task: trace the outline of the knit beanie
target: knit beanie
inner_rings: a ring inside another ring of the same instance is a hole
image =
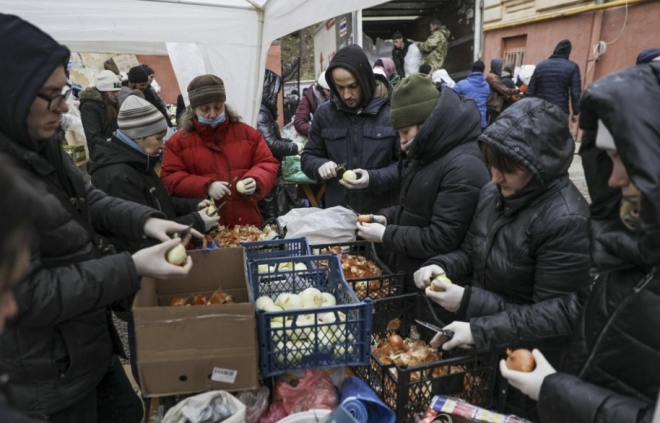
[[[139,83],[148,82],[148,76],[145,70],[140,66],[135,66],[130,69],[128,73],[128,81],[131,83]]]
[[[97,90],[102,92],[121,91],[121,82],[116,74],[109,70],[104,70],[99,72],[96,78],[96,86]]]
[[[196,77],[190,82],[187,88],[191,108],[215,102],[226,102],[226,95],[224,83],[222,79],[214,75],[207,74]]]
[[[656,48],[649,48],[640,52],[637,57],[636,64],[642,64],[649,63],[656,60],[660,57],[660,49]]]
[[[392,127],[396,130],[416,125],[422,124],[431,114],[437,104],[440,93],[429,78],[425,75],[417,73],[409,76],[400,81],[395,88],[391,100],[391,110],[390,115]]]
[[[157,108],[147,101],[134,95],[130,95],[124,101],[120,109],[117,120],[118,127],[123,133],[134,140],[142,138],[168,130],[168,125],[163,115]]]

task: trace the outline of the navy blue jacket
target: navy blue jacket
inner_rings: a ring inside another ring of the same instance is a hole
[[[571,49],[570,44],[562,44],[563,42],[558,44],[553,55],[548,59],[538,64],[532,76],[526,93],[528,97],[537,97],[552,103],[559,107],[567,114],[569,114],[569,89],[573,114],[576,115],[580,113],[581,81],[579,66],[574,62],[568,59]]]
[[[474,100],[478,108],[481,115],[480,125],[483,129],[487,126],[486,113],[487,109],[486,106],[487,100],[490,94],[490,88],[484,77],[483,72],[472,72],[470,75],[456,84],[453,89],[459,94]]]
[[[326,162],[333,161],[337,164],[346,163],[346,169],[362,169],[369,171],[369,186],[364,189],[349,190],[339,183],[338,177],[326,181],[325,207],[348,206],[360,214],[372,214],[383,208],[396,204],[399,184],[398,165],[398,158],[400,151],[398,133],[391,127],[390,116],[390,100],[392,88],[388,81],[380,75],[374,75],[366,56],[358,46],[347,46],[339,51],[326,72],[331,72],[334,66],[340,65],[353,73],[362,88],[363,101],[359,108],[353,109],[347,107],[339,98],[339,94],[331,78],[328,82],[333,93],[333,100],[320,105],[317,109],[308,142],[301,155],[301,169],[311,179],[320,180],[318,169]],[[388,92],[384,97],[374,93],[383,91]]]

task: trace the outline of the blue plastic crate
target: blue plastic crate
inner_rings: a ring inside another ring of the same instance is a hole
[[[261,296],[269,296],[274,302],[281,293],[301,293],[305,288],[314,287],[335,296],[337,302],[335,306],[273,312],[258,311],[256,316],[259,347],[260,370],[263,377],[269,377],[292,371],[314,368],[325,368],[348,365],[353,366],[365,365],[369,362],[373,304],[370,299],[360,302],[348,283],[344,280],[339,257],[326,256],[304,256],[248,261],[248,269],[253,297],[252,301]],[[277,270],[281,264],[290,262],[294,264],[305,264],[306,269],[294,270]],[[298,316],[313,315],[313,320],[309,325],[298,326]],[[320,260],[328,260],[328,268],[316,268],[313,263]],[[291,320],[290,326],[283,326],[273,319],[283,322]],[[261,264],[262,271],[258,272]]]
[[[265,241],[251,242],[243,242],[239,245],[244,247],[247,260],[256,260],[295,256],[311,255],[308,242],[306,238],[292,238],[290,239],[278,239]]]

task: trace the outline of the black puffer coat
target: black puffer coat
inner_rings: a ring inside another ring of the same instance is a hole
[[[339,206],[349,206],[358,213],[372,214],[383,208],[396,204],[399,185],[399,177],[397,165],[400,151],[398,133],[391,127],[390,116],[390,100],[392,87],[384,76],[374,75],[365,53],[356,44],[339,49],[325,75],[331,75],[332,69],[336,67],[346,68],[354,75],[362,89],[363,100],[357,109],[348,108],[339,98],[339,93],[331,77],[326,78],[334,97],[318,107],[308,142],[301,156],[301,169],[310,179],[320,180],[318,169],[326,162],[333,161],[338,165],[346,162],[346,169],[363,169],[369,172],[369,186],[365,189],[350,190],[341,185],[337,178],[326,180],[325,207]],[[388,93],[383,96],[377,96],[377,89]]]
[[[579,66],[574,62],[569,60],[569,56],[571,51],[571,44],[569,40],[564,40],[557,45],[552,56],[548,59],[538,64],[534,71],[526,92],[526,97],[537,97],[550,102],[558,106],[567,114],[569,114],[569,89],[570,91],[570,97],[573,114],[576,115],[580,113],[581,81]]]
[[[660,104],[660,63],[641,65],[623,70],[593,83],[585,94],[580,122],[585,133],[594,132],[600,118],[613,135],[617,150],[632,182],[642,192],[639,230],[633,233],[625,228],[616,215],[592,220],[590,224],[591,251],[594,269],[600,275],[576,325],[576,332],[559,372],[545,378],[537,406],[543,423],[557,423],[569,421],[573,423],[635,423],[651,421],[660,386],[660,373],[657,366],[660,360],[660,291],[660,203],[660,121],[656,115]],[[586,173],[588,186],[599,186],[611,176],[601,169]],[[596,160],[583,163],[585,168],[599,165]],[[609,200],[608,194],[595,197],[606,204]]]
[[[7,389],[16,406],[22,411],[37,415],[48,415],[70,406],[89,394],[103,377],[120,345],[112,325],[107,306],[135,293],[139,287],[139,279],[131,256],[127,253],[102,256],[94,241],[96,234],[118,235],[130,239],[141,236],[147,218],[159,215],[156,210],[107,196],[83,181],[80,171],[62,149],[56,139],[35,141],[28,134],[26,119],[37,94],[56,68],[65,64],[70,55],[69,50],[35,27],[15,17],[0,14],[0,51],[22,60],[8,61],[0,70],[0,150],[12,158],[20,169],[19,175],[41,196],[40,215],[33,223],[30,267],[27,276],[14,290],[19,312],[9,323],[0,337],[0,373],[7,373],[11,379]],[[93,232],[86,227],[93,226]]]
[[[472,100],[462,98],[449,88],[442,90],[434,111],[420,128],[408,154],[411,163],[408,167],[402,185],[399,205],[380,211],[387,219],[388,223],[382,240],[385,249],[394,253],[393,263],[397,271],[406,271],[406,285],[414,290],[413,274],[431,257],[451,252],[459,248],[472,219],[481,188],[491,179],[484,164],[476,141],[481,132],[479,111]]]
[[[89,164],[88,168],[93,186],[111,196],[141,204],[157,210],[164,214],[166,218],[192,227],[204,234],[205,230],[204,222],[196,211],[201,199],[179,198],[170,196],[154,169],[159,156],[149,156],[134,149],[113,136],[109,142],[99,145],[97,149],[97,159]],[[135,251],[146,244],[130,245],[122,243],[124,248],[129,251]]]
[[[278,124],[276,120],[278,115],[278,106],[277,108],[278,95],[282,86],[282,78],[270,70],[266,70],[263,88],[261,104],[257,122],[257,129],[264,138],[274,156],[281,162],[284,157],[298,154],[298,147],[291,140],[282,138]]]
[[[435,258],[432,262],[444,268],[450,278],[459,280],[472,272],[471,284],[466,288],[458,315],[459,319],[469,319],[477,349],[498,349],[522,341],[517,338],[519,328],[527,324],[526,314],[542,314],[551,320],[535,330],[550,331],[556,304],[543,301],[581,291],[583,299],[590,286],[587,228],[588,203],[569,179],[567,172],[572,160],[574,143],[569,131],[566,117],[558,107],[538,99],[525,99],[516,103],[500,115],[497,121],[482,134],[479,140],[523,164],[534,176],[527,186],[511,197],[502,198],[497,185],[488,184],[482,191],[474,218],[461,249],[455,252]],[[496,314],[504,311],[516,309],[527,303],[535,306],[510,313]],[[570,335],[570,327],[560,335]]]
[[[96,146],[109,140],[112,135],[118,128],[116,113],[113,118],[108,114],[108,110],[106,105],[103,100],[101,92],[94,87],[89,87],[79,93],[80,103],[79,107],[89,153],[91,161],[96,158]]]

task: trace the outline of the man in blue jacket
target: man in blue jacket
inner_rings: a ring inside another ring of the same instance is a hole
[[[386,77],[379,74],[374,75],[369,61],[363,50],[358,45],[350,45],[339,50],[332,60],[325,74],[326,79],[334,98],[318,106],[308,141],[301,155],[301,169],[310,179],[326,181],[325,207],[348,206],[360,214],[371,214],[397,203],[399,177],[397,164],[400,150],[398,133],[392,128],[390,121],[390,100],[392,87]],[[340,170],[353,170],[358,177],[354,180],[342,179]]]
[[[569,105],[569,92],[570,94],[572,113],[571,120],[575,122],[580,112],[581,82],[580,70],[578,65],[574,62],[569,60],[572,47],[570,40],[562,40],[557,45],[552,56],[548,59],[538,64],[533,74],[527,89],[527,96],[532,97],[538,97],[559,106],[568,116],[570,114]]]
[[[481,119],[480,124],[482,129],[487,126],[486,114],[487,110],[486,106],[487,100],[490,94],[490,88],[484,77],[483,73],[485,69],[485,65],[482,60],[478,60],[472,64],[472,73],[466,78],[458,83],[453,87],[454,91],[461,95],[469,98],[475,101],[481,115]]]

